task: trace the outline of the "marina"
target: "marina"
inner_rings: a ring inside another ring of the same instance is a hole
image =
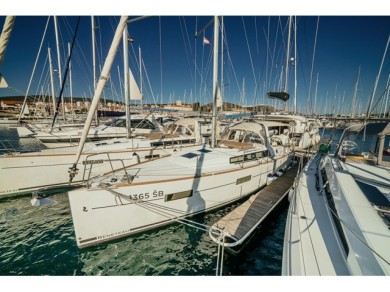
[[[190,70],[188,77],[179,52],[169,48],[169,61],[174,63],[175,79],[170,68],[164,68],[164,86],[172,92],[163,94],[162,18],[153,16],[117,17],[104,37],[97,40],[95,32],[102,33],[109,18],[93,17],[49,17],[46,24],[26,95],[1,99],[0,150],[0,276],[213,276],[390,275],[389,240],[390,187],[389,183],[390,149],[389,97],[390,79],[380,80],[390,41],[389,35],[383,54],[383,39],[376,45],[383,55],[372,92],[359,97],[360,66],[353,91],[341,96],[337,86],[334,98],[324,98],[325,88],[321,88],[322,97],[317,100],[318,74],[313,95],[312,83],[318,28],[320,17],[310,17],[310,37],[313,42],[309,90],[301,90],[297,95],[298,82],[307,83],[297,76],[297,59],[297,32],[304,30],[297,23],[297,16],[261,18],[264,33],[267,22],[268,35],[263,36],[266,47],[245,65],[242,48],[228,44],[239,18],[230,16],[164,18],[172,29],[180,26]],[[92,51],[92,80],[78,85],[80,43],[76,41],[80,23],[83,36],[92,34],[92,42],[86,47]],[[45,38],[55,40],[57,60],[52,59],[50,46],[44,54],[45,61],[36,95],[29,96],[30,86],[33,82]],[[141,45],[135,51],[134,44],[156,28],[160,30],[158,40],[141,52]],[[15,17],[6,16],[0,41],[7,46]],[[69,35],[65,59],[61,51],[59,24],[67,27]],[[275,48],[271,48],[270,27],[276,28]],[[247,31],[249,20],[241,17],[250,56]],[[12,90],[5,79],[0,75],[1,90]],[[156,68],[157,43],[160,47],[160,73]],[[264,67],[257,73],[258,60],[267,58]],[[195,26],[195,35],[183,29],[190,23]],[[54,25],[54,36],[46,36],[48,26]],[[96,64],[96,45],[105,46],[98,49],[100,68]],[[186,39],[195,37],[194,52]],[[73,88],[84,98],[74,101]],[[257,40],[257,25],[254,17],[256,29],[248,31]],[[252,66],[253,80],[245,75]],[[150,82],[159,77],[160,88]],[[149,76],[147,69],[151,60],[153,70]],[[0,51],[0,66],[4,57],[4,50]],[[80,92],[89,86],[89,95]],[[175,90],[185,91],[175,98]],[[240,57],[232,63],[237,50]],[[87,29],[83,20],[90,22]]]

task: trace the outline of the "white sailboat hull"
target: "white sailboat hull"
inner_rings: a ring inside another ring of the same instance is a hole
[[[116,150],[111,150],[107,156],[107,152],[98,151],[100,152],[89,151],[82,154],[77,167],[79,170],[70,185],[69,182],[69,169],[74,163],[75,147],[64,148],[58,153],[59,149],[55,150],[50,149],[39,153],[6,155],[0,157],[0,175],[1,179],[0,190],[0,197],[10,196],[30,193],[39,190],[63,188],[78,185],[85,179],[99,175],[121,168],[159,157],[163,157],[168,155],[174,151],[174,147],[166,148],[135,148],[125,149],[121,146],[122,149]],[[83,163],[87,158],[90,160],[100,161],[98,164],[94,164],[90,173],[89,172],[91,165],[86,166],[85,177],[84,172],[85,165]],[[138,156],[134,155],[135,152]]]

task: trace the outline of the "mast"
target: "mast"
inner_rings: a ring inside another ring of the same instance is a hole
[[[62,84],[62,70],[61,66],[60,49],[58,31],[58,27],[57,18],[58,17],[54,16],[55,35],[56,40],[57,58],[58,66],[58,70],[59,84]],[[62,111],[64,123],[65,123],[65,117],[64,104],[64,100],[62,95],[61,97]]]
[[[217,128],[216,130],[217,108],[217,99],[218,77],[218,53],[219,31],[219,20],[218,16],[214,16],[214,42],[213,63],[213,99],[212,120],[212,135],[211,148],[215,148],[216,146],[216,134]]]
[[[313,113],[316,114],[317,112],[317,98],[318,82],[318,78],[319,74],[317,72],[316,85],[315,92],[314,107]]]
[[[221,94],[220,98],[222,103],[221,107],[221,111],[223,111],[223,104],[222,97],[224,96],[223,94],[224,86],[223,79],[224,61],[223,57],[224,43],[224,20],[222,15],[221,20],[221,75],[220,96]]]
[[[386,99],[384,107],[383,117],[384,119],[387,112],[388,114],[387,108],[388,110],[389,91],[390,92],[389,90],[387,90]],[[389,88],[390,80],[390,74],[388,75],[387,88]]]
[[[289,56],[290,52],[290,48],[291,30],[292,20],[292,16],[289,16],[289,20],[288,35],[287,45],[286,60],[285,80],[284,88],[284,92],[287,92],[288,88],[288,76],[289,62],[290,58]]]
[[[357,92],[358,88],[358,83],[361,69],[360,65],[358,71],[357,80],[355,86],[354,97],[353,95],[351,110],[351,118],[353,118],[354,114],[355,107],[356,101]]]
[[[125,100],[126,118],[126,130],[127,128],[126,137],[129,139],[131,136],[131,132],[130,101],[130,94],[129,75],[129,71],[128,50],[128,34],[127,29],[126,27],[123,31],[123,35],[122,40],[123,44],[124,64],[124,96]]]
[[[54,86],[53,73],[52,61],[51,56],[51,50],[52,49],[48,48],[49,66],[50,70],[50,74],[51,90],[52,94],[53,110],[53,117],[56,111],[56,102]]]
[[[370,100],[366,115],[366,119],[368,119],[370,114],[372,103],[375,96],[376,91],[378,83],[382,68],[387,51],[389,45],[390,39],[390,35],[389,37],[386,46],[385,51],[383,55],[382,61],[380,66],[378,74],[376,78],[374,89]]]
[[[140,84],[140,92],[142,97],[143,91],[143,86],[142,81],[143,83],[142,76],[142,64],[141,49],[139,45],[139,68]],[[141,107],[143,104],[143,97],[141,100]]]
[[[77,164],[80,158],[92,121],[94,115],[101,95],[103,91],[105,85],[108,79],[111,68],[123,33],[123,31],[126,27],[127,16],[122,16],[117,27],[115,34],[108,53],[98,82],[94,94],[85,124],[76,155],[74,164],[69,171],[70,175],[70,183],[77,172]]]
[[[294,18],[294,115],[296,114],[297,110],[297,38],[296,15]]]
[[[95,39],[95,27],[94,16],[91,16],[91,26],[92,44],[92,50],[93,68],[93,85],[94,91],[96,88],[97,81],[96,78],[96,60]]]
[[[70,97],[71,110],[71,114],[72,124],[74,121],[74,116],[73,99],[72,83],[72,79],[71,60],[69,62],[69,87],[70,93],[69,91]],[[69,41],[68,44],[68,53],[70,59],[71,51],[71,47]]]
[[[92,45],[92,50],[93,68],[93,86],[94,92],[96,89],[97,82],[96,73],[96,51],[95,46],[96,42],[95,33],[96,26],[95,28],[94,16],[91,16],[91,27]],[[95,121],[96,125],[98,125],[98,121],[97,108],[96,110],[95,117]]]
[[[287,49],[286,56],[286,60],[285,77],[284,92],[287,92],[288,90],[288,74],[290,58],[290,48],[291,32],[292,20],[292,16],[289,16],[289,19],[288,24],[289,22],[288,31]],[[287,111],[288,106],[288,102],[286,100],[284,103],[284,111]]]

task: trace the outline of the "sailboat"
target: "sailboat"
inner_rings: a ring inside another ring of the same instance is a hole
[[[327,145],[322,145],[319,153],[315,154],[302,170],[289,197],[290,202],[285,231],[282,267],[282,275],[390,275],[390,256],[389,251],[390,237],[390,152],[386,149],[390,148],[390,122],[384,128],[382,124],[374,123],[366,125],[354,125],[345,129],[334,154],[329,154]],[[375,152],[367,152],[368,146],[377,144]],[[374,130],[381,133],[375,135]]]
[[[219,140],[215,139],[216,133],[216,112],[218,64],[217,58],[219,21],[218,17],[214,17],[214,45],[213,112],[211,146],[207,143],[182,150],[178,150],[169,156],[112,172],[105,175],[92,178],[87,182],[86,187],[68,192],[77,244],[81,248],[99,244],[174,222],[182,218],[205,212],[224,206],[253,193],[267,183],[267,176],[287,167],[290,163],[292,155],[287,145],[274,144],[270,140],[273,132],[269,131],[273,127],[280,127],[281,133],[290,126],[279,123],[243,121],[227,127]]]
[[[321,145],[318,153],[313,156],[297,178],[296,183],[290,197],[290,205],[288,211],[285,232],[283,252],[282,275],[390,275],[390,149],[390,122],[368,122],[372,110],[371,106],[374,99],[382,67],[390,40],[389,36],[386,47],[367,110],[366,119],[363,123],[351,125],[344,130],[334,152],[329,151],[329,145]]]
[[[290,204],[287,215],[283,250],[282,275],[390,275],[390,165],[390,122],[368,122],[371,112],[371,107],[376,91],[381,70],[390,40],[389,36],[373,92],[369,102],[365,121],[351,125],[344,130],[335,150],[330,152],[330,144],[320,146],[319,151],[312,157],[299,174],[289,196]]]

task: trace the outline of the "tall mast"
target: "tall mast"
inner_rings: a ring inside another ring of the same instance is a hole
[[[221,18],[221,80],[220,91],[221,99],[223,98],[224,94],[223,95],[224,86],[223,79],[224,61],[223,57],[224,45],[224,24],[223,15]],[[221,111],[223,111],[223,102],[222,100]]]
[[[218,16],[214,16],[214,42],[213,63],[213,99],[212,120],[212,136],[211,147],[214,148],[216,147],[216,134],[217,128],[216,130],[217,108],[217,99],[218,77],[218,53],[219,31],[219,20]]]
[[[286,56],[286,60],[285,77],[284,92],[287,92],[288,90],[288,75],[290,56],[290,48],[291,32],[292,20],[292,16],[289,16],[289,19],[288,24],[289,22],[288,31],[287,49]],[[284,109],[286,112],[288,107],[288,103],[286,100],[284,103]]]
[[[383,117],[383,119],[388,111],[388,107],[389,93],[390,91],[388,90],[387,89],[386,99],[384,107]],[[389,88],[390,80],[390,74],[389,74],[387,83],[387,87],[385,88]]]
[[[54,16],[55,35],[56,41],[57,57],[58,67],[58,71],[59,83],[61,86],[62,82],[62,71],[60,53],[60,49],[58,31],[58,27],[57,18],[58,17]],[[64,101],[63,94],[61,97],[62,111],[64,123],[65,123],[65,116],[64,105]]]
[[[92,37],[92,49],[93,67],[93,85],[94,91],[96,88],[97,81],[96,78],[96,59],[95,44],[96,40],[95,39],[95,27],[94,16],[91,16],[91,25],[92,31],[91,29]]]
[[[387,51],[389,44],[390,40],[390,36],[389,36],[385,50],[379,70],[378,74],[376,78],[374,89],[374,90],[371,97],[367,111],[366,116],[367,120],[369,117],[373,100],[375,96],[376,91],[378,83],[382,68]]]
[[[96,51],[95,46],[96,42],[95,33],[96,26],[95,28],[94,16],[91,16],[91,25],[92,43],[92,49],[93,67],[93,86],[94,92],[96,89],[97,82],[96,73]],[[98,119],[97,110],[99,109],[96,109],[95,118],[95,122],[97,126],[98,124]]]
[[[294,115],[296,114],[297,110],[297,28],[296,15],[294,18],[294,84]]]
[[[142,64],[141,49],[139,45],[139,69],[140,83],[140,87],[141,97],[143,93],[143,86],[142,81],[143,83],[142,76]],[[143,97],[141,100],[141,107],[143,103]]]
[[[285,80],[284,88],[284,92],[287,92],[288,88],[288,71],[289,67],[290,53],[290,46],[291,30],[292,20],[292,16],[289,16],[289,20],[288,35],[287,45],[286,60]]]
[[[69,65],[69,87],[70,93],[69,91],[70,96],[71,114],[72,124],[74,121],[74,116],[73,99],[72,83],[72,79],[71,60],[70,58]],[[68,53],[69,57],[71,53],[71,47],[69,41],[68,43]]]
[[[360,65],[358,71],[357,80],[355,86],[354,97],[353,95],[351,110],[351,118],[353,118],[356,105],[356,99],[358,87],[358,83],[361,69]]]
[[[51,89],[52,95],[53,111],[53,115],[55,114],[56,108],[55,90],[54,89],[53,71],[51,55],[51,50],[49,47],[48,50],[49,63],[50,75]]]
[[[314,108],[313,113],[316,114],[317,112],[317,98],[318,82],[318,78],[319,74],[317,72],[316,84],[315,95],[314,104]]]
[[[126,27],[123,31],[123,35],[122,40],[123,44],[124,64],[124,96],[125,100],[126,116],[126,126],[127,130],[126,134],[127,138],[131,137],[130,108],[130,92],[129,71],[128,50],[128,34],[127,29]]]

